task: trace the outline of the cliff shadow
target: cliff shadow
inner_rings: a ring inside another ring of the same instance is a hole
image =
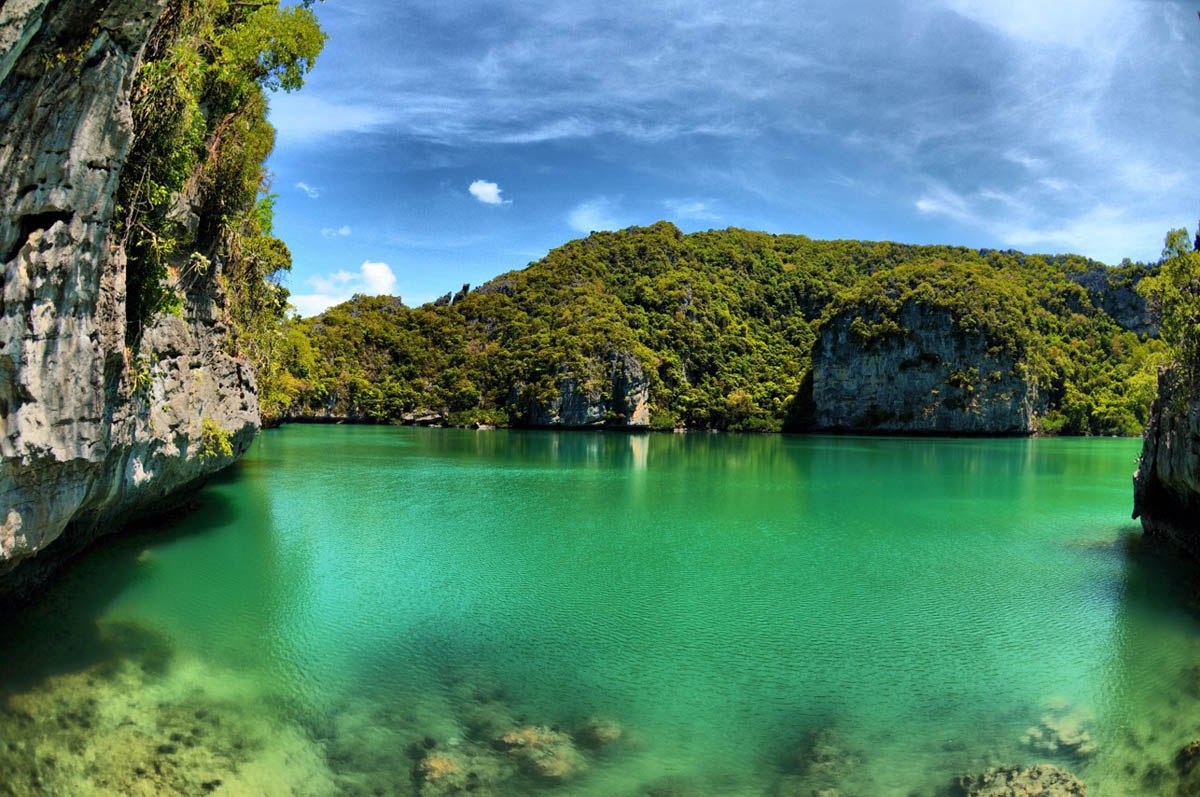
[[[64,552],[53,565],[53,572],[32,599],[0,601],[0,611],[5,617],[5,633],[0,638],[0,706],[13,694],[31,690],[59,675],[89,671],[103,677],[121,664],[133,661],[149,675],[165,673],[173,652],[163,634],[134,622],[119,619],[100,622],[106,611],[119,596],[149,576],[147,549],[227,524],[235,514],[231,501],[216,491],[201,490],[167,513],[144,517],[109,532],[80,552]],[[223,473],[209,482],[223,482],[236,477]]]

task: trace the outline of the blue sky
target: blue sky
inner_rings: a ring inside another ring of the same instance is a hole
[[[732,226],[829,238],[856,238],[1079,253],[1107,261],[1157,258],[1167,228],[1194,225],[1200,212],[1200,91],[1200,25],[1194,4],[1100,0],[916,0],[909,2],[706,3],[689,0],[468,2],[464,0],[328,0],[317,9],[330,41],[303,91],[271,99],[279,143],[269,163],[278,195],[277,230],[293,250],[295,266],[287,282],[299,311],[311,314],[356,292],[400,294],[411,306],[538,259],[549,249],[588,232],[670,219],[686,231]]]

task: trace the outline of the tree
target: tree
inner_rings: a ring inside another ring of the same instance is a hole
[[[1160,318],[1161,336],[1172,349],[1180,373],[1193,386],[1200,378],[1200,253],[1191,245],[1188,231],[1182,227],[1167,233],[1158,275],[1143,280],[1138,291],[1148,299]]]

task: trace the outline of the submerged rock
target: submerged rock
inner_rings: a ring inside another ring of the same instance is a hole
[[[990,769],[981,773],[961,776],[956,782],[958,793],[964,797],[1086,797],[1086,787],[1075,775],[1051,765],[1037,765],[1024,770],[1016,767]]]
[[[806,736],[798,746],[792,758],[784,762],[785,774],[780,778],[775,790],[777,797],[796,797],[814,795],[826,797],[836,797],[848,779],[858,767],[859,757],[851,752],[842,737],[833,728],[824,728]]]
[[[1044,714],[1038,725],[1030,726],[1022,735],[1022,743],[1037,751],[1052,754],[1065,754],[1080,758],[1088,758],[1096,752],[1097,746],[1090,732],[1086,728],[1087,720],[1084,714],[1078,711],[1070,712],[1061,711]]]
[[[574,746],[570,736],[545,726],[526,726],[508,732],[499,737],[494,743],[496,748],[505,752],[517,761],[522,770],[529,774],[542,779],[557,781],[567,780],[580,774],[587,766],[586,761]]]
[[[1182,795],[1191,795],[1200,794],[1200,740],[1194,740],[1180,749],[1174,760],[1174,766],[1179,778],[1179,784],[1178,793]]]
[[[162,670],[134,659],[123,659],[75,672],[55,674],[24,691],[8,689],[0,695],[0,795],[44,794],[117,796],[133,795],[266,794],[323,795],[339,791],[319,746],[287,719],[267,707],[255,684],[239,681],[237,674],[213,670],[194,660]]]
[[[419,793],[425,797],[479,792],[490,793],[495,787],[511,778],[514,773],[498,756],[482,751],[432,750],[414,766],[414,777]]]
[[[583,747],[595,750],[607,747],[621,740],[623,736],[623,728],[613,720],[596,717],[589,717],[574,734],[575,741]]]

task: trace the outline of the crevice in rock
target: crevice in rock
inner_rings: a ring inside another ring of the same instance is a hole
[[[33,233],[50,229],[57,222],[69,224],[73,214],[68,211],[52,210],[39,213],[28,214],[20,217],[18,235],[10,249],[0,258],[0,262],[8,263],[16,258]]]

